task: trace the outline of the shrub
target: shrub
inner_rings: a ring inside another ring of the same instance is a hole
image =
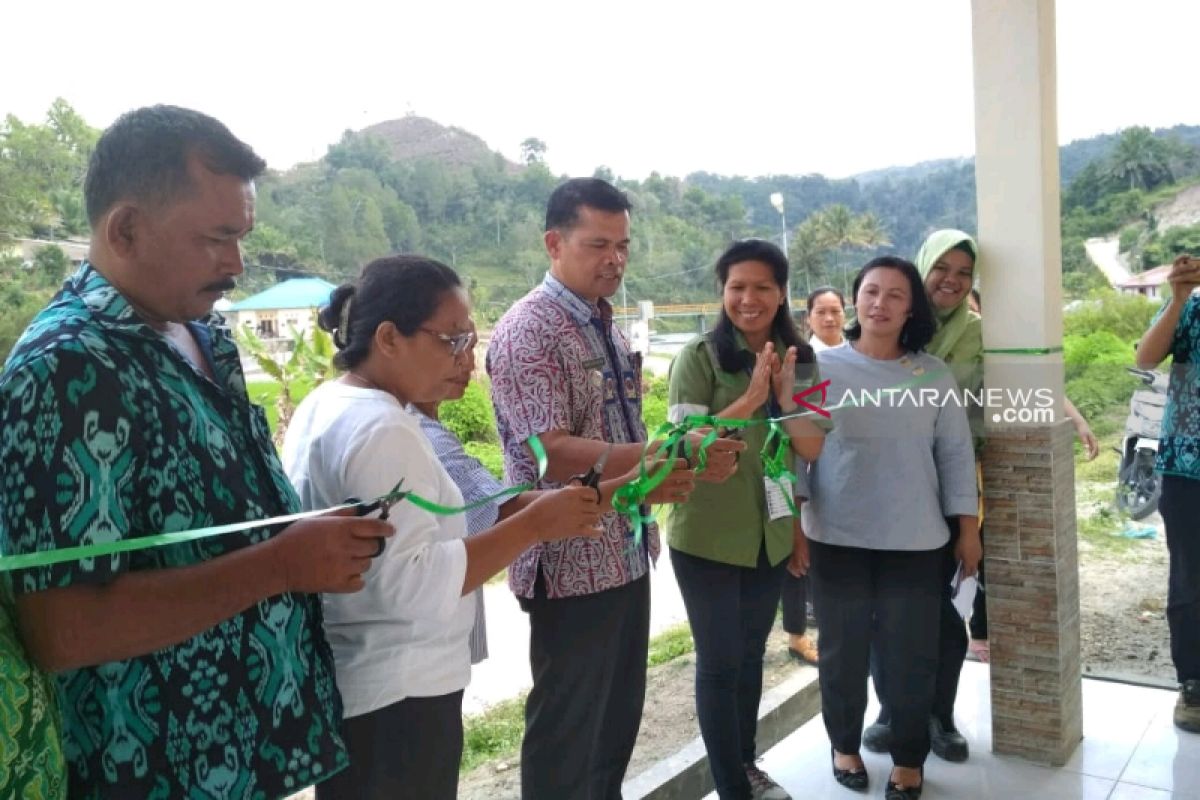
[[[460,400],[444,402],[439,407],[438,413],[439,421],[450,430],[464,443],[475,442],[496,442],[498,438],[486,379],[481,379],[470,382],[464,395]]]
[[[1138,295],[1122,295],[1107,289],[1093,295],[1091,299],[1080,307],[1067,313],[1064,317],[1064,335],[1086,335],[1099,331],[1106,331],[1131,344],[1140,338],[1147,328],[1158,307],[1158,303]],[[1131,348],[1127,353],[1131,364],[1133,354]]]
[[[499,480],[503,480],[504,459],[501,447],[498,443],[492,442],[471,441],[464,443],[464,448],[467,453],[480,461],[486,469],[490,472]]]
[[[1133,250],[1137,245],[1141,236],[1142,231],[1141,227],[1134,225],[1124,227],[1120,232],[1119,243],[1119,251],[1123,253],[1127,253]]]
[[[1084,367],[1077,376],[1067,381],[1065,389],[1067,395],[1086,419],[1094,419],[1122,408],[1127,408],[1133,391],[1141,386],[1141,382],[1125,370],[1123,366],[1108,364],[1094,364]]]
[[[666,421],[667,407],[668,381],[666,377],[656,377],[648,372],[643,372],[643,383],[642,414],[648,435],[653,436],[654,432]]]
[[[1099,330],[1086,335],[1069,335],[1064,338],[1064,354],[1065,378],[1069,380],[1078,377],[1091,367],[1100,366],[1123,368],[1133,364],[1133,346],[1107,330]]]

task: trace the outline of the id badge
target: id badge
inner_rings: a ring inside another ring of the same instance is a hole
[[[764,482],[767,512],[769,520],[774,521],[793,516],[787,500],[784,487],[789,494],[793,489],[792,483],[786,476],[777,481],[764,475]]]

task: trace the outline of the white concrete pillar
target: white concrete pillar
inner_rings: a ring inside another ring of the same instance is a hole
[[[985,413],[987,443],[984,450],[985,546],[992,666],[993,750],[1054,764],[1065,763],[1080,740],[1082,715],[1078,583],[1071,428],[1062,413],[1062,350],[1060,208],[1056,113],[1055,0],[972,0],[976,112],[976,171],[986,385],[991,403]]]

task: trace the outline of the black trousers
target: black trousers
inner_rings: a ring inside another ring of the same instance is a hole
[[[626,585],[598,593],[559,599],[547,599],[540,579],[534,600],[522,599],[521,604],[531,617],[530,655],[533,683],[525,708],[526,729],[521,750],[522,800],[612,800],[621,798],[621,787],[638,733],[645,697],[651,583],[648,575]]]
[[[954,606],[950,591],[951,581],[957,568],[957,561],[954,552],[959,533],[959,522],[957,516],[945,519],[950,530],[950,539],[944,547],[935,552],[939,553],[940,573],[939,591],[940,595],[939,609],[931,619],[938,629],[937,662],[934,696],[931,711],[946,727],[953,727],[953,714],[959,682],[968,644],[968,637],[962,617]],[[886,666],[873,651],[871,659],[871,673],[881,705],[878,722],[889,725],[892,718],[890,706],[880,687],[886,680]]]
[[[754,568],[726,564],[670,549],[671,561],[686,609],[695,645],[696,661],[695,693],[698,720],[718,796],[723,800],[749,800],[753,793],[743,765],[755,761],[758,710],[762,692],[763,656],[779,602],[786,561],[771,567],[763,547]]]
[[[843,754],[858,754],[868,697],[867,679],[872,650],[876,653],[887,680],[875,684],[891,714],[892,739],[891,756],[897,766],[917,768],[923,764],[929,750],[928,718],[931,712],[937,668],[939,602],[943,551],[885,551],[827,545],[810,540],[810,577],[816,613],[821,622],[820,675],[823,717],[832,746]]]
[[[342,720],[342,732],[350,757],[349,767],[316,786],[317,800],[454,800],[457,795],[459,769],[463,747],[462,702],[463,694],[461,690],[447,695],[431,697],[410,697],[372,712]]]
[[[806,634],[807,626],[808,576],[797,577],[788,572],[785,565],[783,583],[781,593],[782,627],[788,634],[800,636]]]
[[[1163,475],[1159,509],[1164,521],[1169,557],[1169,576],[1167,609],[1166,614],[1170,631],[1172,656],[1180,683],[1191,680],[1200,680],[1200,480],[1171,475]]]

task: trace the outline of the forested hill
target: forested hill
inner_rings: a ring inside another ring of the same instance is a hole
[[[523,164],[514,164],[486,147],[477,136],[418,117],[406,117],[357,133],[347,132],[320,162],[275,175],[263,183],[259,229],[249,249],[264,264],[343,276],[374,255],[391,250],[419,250],[451,262],[472,280],[476,301],[485,315],[497,313],[537,280],[544,269],[540,232],[545,197],[560,179],[546,168],[546,145],[533,137],[522,143]],[[846,271],[874,251],[889,250],[912,255],[927,232],[940,227],[975,228],[973,160],[958,159],[887,169],[845,179],[805,176],[730,177],[698,172],[681,179],[654,173],[642,180],[626,180],[599,165],[595,174],[617,181],[635,202],[634,251],[628,289],[633,298],[675,303],[712,296],[708,266],[728,240],[752,235],[779,238],[780,216],[769,200],[773,191],[783,194],[789,229],[789,243],[798,285],[844,281]],[[1200,143],[1200,125],[1152,132],[1142,128],[1071,143],[1061,149],[1064,186],[1080,176],[1097,180],[1102,195],[1132,187],[1144,191],[1200,171],[1193,142]],[[1081,255],[1083,242],[1070,239],[1071,253],[1064,252],[1065,268],[1081,271],[1068,288],[1082,290],[1096,283]]]
[[[729,177],[700,172],[687,176],[686,182],[722,197],[739,196],[749,212],[749,224],[765,230],[779,225],[779,215],[770,203],[770,192],[783,192],[788,219],[798,223],[829,204],[843,204],[856,212],[871,212],[879,218],[898,252],[913,254],[928,231],[943,227],[956,227],[971,231],[975,230],[974,158],[935,160],[914,165],[881,169],[838,180],[815,175],[803,176]],[[1089,165],[1102,165],[1112,157],[1121,139],[1121,134],[1106,134],[1065,144],[1060,149],[1060,181],[1065,190]],[[1197,174],[1194,149],[1200,147],[1200,126],[1179,125],[1153,131],[1154,139],[1167,145],[1162,155],[1175,180]],[[1145,183],[1138,183],[1139,188],[1153,188],[1162,179],[1158,174]],[[1139,153],[1123,154],[1126,159],[1141,158]],[[1111,164],[1115,172],[1128,168],[1123,165]],[[1142,150],[1145,144],[1139,139],[1133,143]]]
[[[551,173],[546,143],[532,137],[521,143],[521,163],[506,159],[473,133],[410,115],[342,136],[319,161],[267,174],[260,182],[257,226],[245,244],[247,271],[238,292],[253,292],[285,277],[308,273],[341,282],[370,259],[396,251],[421,252],[453,264],[468,280],[480,318],[493,319],[543,275],[545,264],[541,233],[546,197],[563,176]],[[780,216],[770,202],[772,192],[784,195],[794,286],[846,282],[850,270],[881,249],[911,256],[927,232],[939,227],[975,228],[973,163],[959,159],[892,168],[843,179],[808,176],[725,177],[701,172],[682,178],[658,175],[632,181],[598,165],[595,174],[615,181],[635,202],[634,235],[626,301],[684,302],[713,298],[711,263],[729,241],[752,235],[780,239]],[[1152,205],[1200,173],[1200,126],[1153,131],[1141,127],[1069,144],[1061,152],[1064,182],[1064,282],[1070,294],[1083,294],[1098,281],[1082,254],[1082,238],[1124,230],[1142,260],[1152,260],[1183,244],[1157,238]],[[26,123],[9,116],[0,130],[0,237],[85,238],[87,231],[80,194],[84,165],[98,132],[60,99],[41,124]],[[10,293],[52,286],[63,260],[46,258],[35,273],[21,273],[11,258],[1,264]],[[12,296],[9,306],[26,308],[34,298]]]

